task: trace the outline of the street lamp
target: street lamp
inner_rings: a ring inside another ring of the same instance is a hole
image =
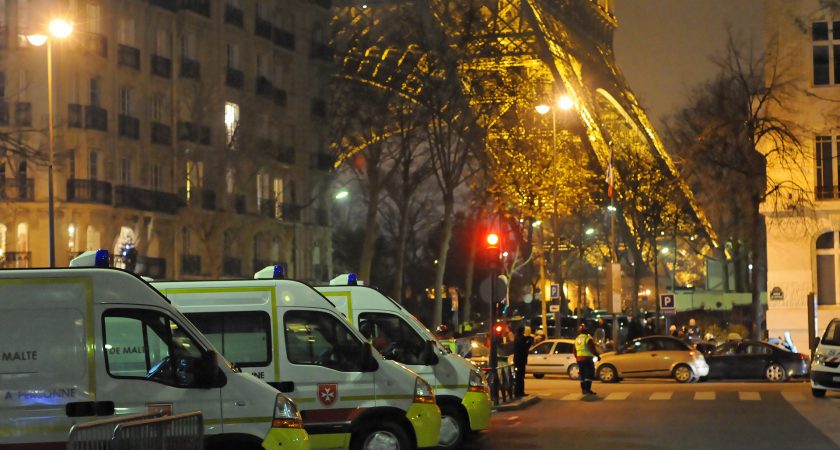
[[[48,125],[49,147],[48,184],[48,205],[49,227],[49,259],[50,267],[55,267],[55,242],[54,219],[54,197],[53,178],[54,156],[55,151],[54,134],[53,92],[52,69],[52,38],[63,39],[67,38],[73,31],[73,24],[63,19],[53,19],[48,26],[50,34],[36,34],[27,36],[27,41],[34,46],[40,46],[47,45],[48,102]]]

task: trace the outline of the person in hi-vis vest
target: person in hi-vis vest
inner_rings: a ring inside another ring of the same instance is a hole
[[[599,354],[594,341],[586,324],[581,323],[578,328],[578,334],[575,340],[574,351],[579,370],[579,375],[581,390],[584,395],[598,395],[590,389],[595,375],[595,365],[594,360]]]

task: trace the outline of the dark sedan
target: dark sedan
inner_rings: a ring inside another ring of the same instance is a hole
[[[763,379],[773,382],[780,382],[791,378],[807,376],[809,371],[809,361],[806,355],[791,352],[786,349],[765,342],[755,341],[741,341],[739,342],[727,342],[720,345],[710,354],[705,357],[710,369],[707,378],[745,379]]]

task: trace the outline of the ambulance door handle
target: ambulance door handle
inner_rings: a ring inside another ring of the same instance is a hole
[[[240,401],[242,400],[234,402],[235,406],[239,406],[242,407],[246,406],[247,403],[244,401]]]

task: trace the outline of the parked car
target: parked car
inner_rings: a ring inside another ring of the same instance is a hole
[[[596,367],[596,373],[601,382],[619,382],[622,378],[637,377],[672,377],[680,383],[694,382],[708,374],[709,368],[702,354],[682,341],[669,336],[650,336],[634,340],[617,351],[603,354]]]
[[[531,374],[538,379],[543,378],[545,374],[565,374],[575,380],[579,378],[579,372],[574,353],[574,341],[571,339],[550,339],[534,345],[529,351],[526,369],[526,374]],[[513,365],[513,355],[508,358],[509,363]]]
[[[718,346],[711,354],[706,356],[706,360],[709,366],[708,378],[764,379],[773,382],[780,382],[791,378],[808,376],[809,370],[809,358],[805,355],[792,352],[786,349],[766,342],[754,341],[743,341],[739,342],[727,342]]]
[[[821,338],[817,338],[816,342],[817,346],[810,375],[810,381],[812,393],[814,397],[820,398],[825,396],[827,391],[831,391],[835,392],[840,391],[840,319],[835,318],[831,320]]]

